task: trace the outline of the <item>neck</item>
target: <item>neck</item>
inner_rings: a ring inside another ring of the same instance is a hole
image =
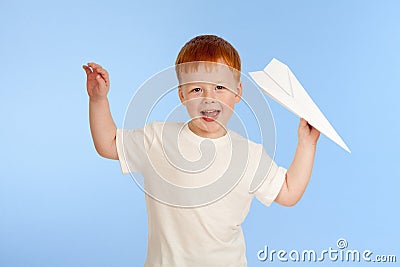
[[[196,127],[196,126],[191,120],[188,124],[189,129],[194,133],[199,136],[205,138],[216,139],[221,137],[225,135],[226,133],[226,129],[223,127],[219,127],[219,130],[215,131],[208,131],[201,129],[198,127]]]

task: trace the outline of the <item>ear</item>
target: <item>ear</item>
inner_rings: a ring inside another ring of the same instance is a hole
[[[242,95],[242,82],[240,81],[237,87],[237,92],[235,96],[235,103],[236,103],[240,102]]]
[[[183,104],[185,100],[183,92],[181,86],[178,86],[178,95],[181,102]]]

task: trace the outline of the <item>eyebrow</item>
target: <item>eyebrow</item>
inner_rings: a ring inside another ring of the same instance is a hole
[[[180,86],[201,86],[203,84],[221,85],[222,85],[226,87],[229,83],[230,82],[225,82],[221,80],[217,80],[219,81],[213,82],[199,81],[195,81],[187,82],[183,84],[180,84]]]

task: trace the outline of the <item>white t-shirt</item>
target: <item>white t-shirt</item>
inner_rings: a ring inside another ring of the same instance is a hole
[[[145,194],[148,217],[148,245],[145,266],[151,267],[168,266],[212,267],[223,266],[237,267],[247,266],[245,242],[241,226],[249,210],[251,202],[254,196],[268,207],[272,203],[280,191],[286,175],[286,169],[277,166],[266,153],[262,145],[252,142],[232,131],[228,131],[225,136],[215,139],[202,138],[191,131],[186,123],[154,122],[141,129],[131,130],[117,129],[117,150],[123,174],[132,172],[137,181],[148,194]]]

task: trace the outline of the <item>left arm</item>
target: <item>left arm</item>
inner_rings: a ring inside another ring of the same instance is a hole
[[[275,201],[277,203],[284,206],[293,206],[300,200],[307,186],[310,179],[316,150],[316,145],[321,132],[309,125],[307,121],[301,118],[298,130],[298,143],[293,161],[288,169],[284,183]]]

